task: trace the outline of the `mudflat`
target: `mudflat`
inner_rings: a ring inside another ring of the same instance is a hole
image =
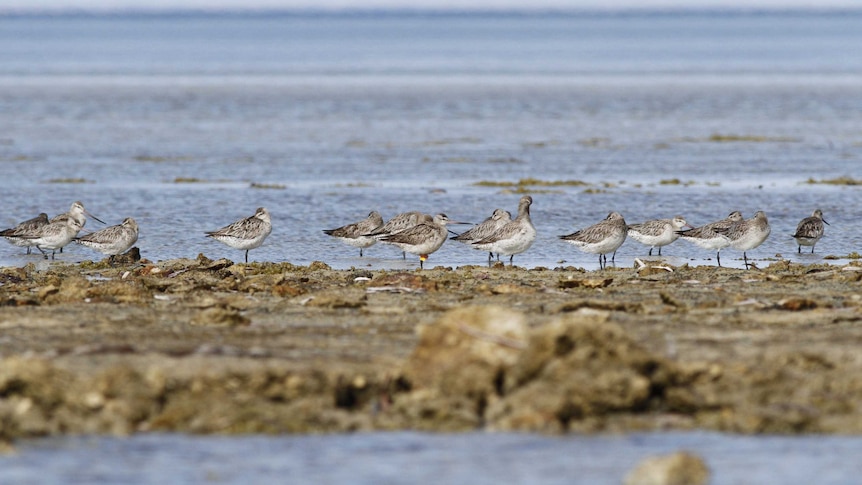
[[[0,439],[78,433],[125,434],[152,431],[203,433],[307,433],[403,429],[457,431],[481,429],[550,432],[587,432],[674,429],[706,429],[748,433],[862,433],[862,265],[802,265],[779,260],[762,269],[741,270],[704,266],[671,267],[655,259],[642,265],[587,272],[574,267],[524,269],[501,264],[409,271],[333,270],[319,261],[303,267],[287,263],[239,264],[200,257],[111,267],[105,262],[0,269]]]

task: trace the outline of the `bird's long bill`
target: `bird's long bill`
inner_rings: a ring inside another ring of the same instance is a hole
[[[446,223],[448,224],[452,224],[467,225],[471,225],[474,223],[469,222],[451,221],[451,220]]]
[[[107,224],[106,223],[88,211],[86,210],[84,210],[85,215],[103,224]]]
[[[825,219],[821,218],[821,221],[828,225],[832,225],[828,223]]]

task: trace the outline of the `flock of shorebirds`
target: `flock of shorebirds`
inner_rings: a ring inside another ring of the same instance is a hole
[[[766,240],[771,231],[766,214],[760,210],[750,219],[744,219],[740,211],[733,211],[727,218],[695,228],[688,224],[684,217],[676,216],[670,219],[656,219],[637,224],[627,224],[619,212],[611,212],[603,221],[559,238],[575,246],[584,252],[598,255],[600,268],[605,268],[609,253],[613,264],[617,249],[630,237],[650,248],[649,256],[656,247],[661,256],[661,248],[681,238],[689,241],[702,248],[716,251],[717,264],[721,267],[720,250],[727,247],[742,251],[746,268],[750,267],[746,251],[756,248]],[[443,213],[433,217],[419,212],[401,213],[385,223],[378,212],[373,211],[364,220],[324,232],[352,246],[360,248],[360,252],[378,242],[392,244],[409,253],[419,255],[420,269],[429,255],[441,247],[448,237],[446,224],[465,224],[452,221]],[[511,264],[515,255],[525,252],[534,242],[537,232],[530,218],[531,196],[527,195],[520,198],[517,216],[513,219],[508,211],[498,208],[485,220],[467,231],[449,238],[488,252],[489,264],[496,253],[497,260],[503,255],[508,255]],[[825,221],[819,208],[811,216],[800,221],[794,234],[800,254],[802,246],[810,246],[813,254],[815,244],[823,235]]]
[[[444,214],[430,215],[415,211],[398,214],[385,223],[378,212],[372,211],[364,220],[322,232],[358,249],[361,257],[365,249],[379,242],[393,245],[401,249],[405,258],[407,253],[419,255],[420,266],[449,239],[465,243],[478,250],[487,251],[489,265],[494,257],[507,256],[512,265],[514,256],[528,250],[536,239],[537,232],[530,218],[531,195],[520,197],[517,215],[513,220],[510,212],[497,208],[486,220],[459,234],[450,231],[446,225],[470,224],[451,220]],[[612,212],[602,221],[573,233],[558,237],[584,252],[598,255],[600,268],[605,269],[609,253],[613,264],[617,249],[630,237],[649,247],[649,256],[656,247],[661,256],[661,248],[679,239],[687,240],[704,249],[716,251],[717,264],[721,267],[720,250],[729,247],[742,251],[746,268],[750,267],[746,252],[760,246],[772,232],[764,211],[757,211],[751,219],[744,219],[740,211],[734,211],[725,218],[699,227],[691,227],[681,215],[666,219],[656,219],[637,224],[627,224],[620,213]],[[12,228],[0,231],[0,235],[16,246],[37,248],[47,260],[50,249],[52,260],[56,252],[72,242],[87,246],[113,258],[131,248],[138,239],[138,226],[134,219],[128,217],[120,224],[79,236],[88,216],[100,222],[106,224],[85,210],[82,203],[76,201],[67,212],[50,219],[43,213]],[[244,250],[247,264],[249,250],[260,247],[272,230],[271,218],[267,209],[261,207],[252,215],[205,235],[236,249]],[[800,254],[803,246],[810,247],[813,254],[815,245],[823,235],[826,222],[818,208],[812,215],[801,220],[793,237],[797,242]]]

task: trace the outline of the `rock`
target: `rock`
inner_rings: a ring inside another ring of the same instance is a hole
[[[363,290],[359,288],[350,288],[343,290],[331,290],[314,293],[311,297],[306,297],[302,299],[305,306],[314,307],[319,307],[332,309],[347,308],[359,308],[365,306],[367,302],[367,296]]]
[[[53,295],[59,292],[60,288],[52,284],[39,288],[37,293],[39,300],[45,300],[48,296]]]
[[[818,303],[812,299],[797,297],[793,297],[786,299],[779,302],[779,306],[783,309],[790,311],[799,311],[816,309],[818,307]]]
[[[208,308],[197,313],[189,323],[193,325],[204,326],[227,326],[231,327],[240,326],[245,326],[251,323],[250,319],[242,315],[236,311],[219,307]]]
[[[507,283],[503,284],[497,285],[490,289],[492,294],[524,294],[535,293],[537,290],[534,288],[517,284],[512,284]]]
[[[590,289],[603,288],[608,286],[613,282],[613,278],[587,278],[583,279],[564,279],[560,280],[558,285],[560,289],[579,288],[586,288]]]
[[[427,277],[406,273],[395,273],[381,276],[373,280],[373,287],[396,287],[407,288],[414,291],[437,291],[437,282],[429,280]]]
[[[314,261],[309,264],[308,268],[310,271],[325,270],[329,270],[333,269],[330,266],[323,262],[319,261]]]
[[[444,314],[436,323],[419,327],[419,341],[404,369],[404,375],[414,390],[425,389],[433,391],[431,395],[457,399],[465,399],[472,403],[474,413],[481,413],[488,401],[496,398],[500,391],[501,379],[507,369],[515,363],[526,346],[527,330],[525,318],[522,314],[501,307],[486,306],[482,307],[461,307]]]
[[[577,427],[577,423],[586,420],[602,419],[621,413],[636,413],[648,410],[652,400],[658,397],[668,385],[675,370],[666,360],[643,349],[618,326],[607,322],[609,313],[601,311],[583,309],[538,328],[531,333],[528,346],[506,375],[503,387],[504,398],[489,408],[487,418],[493,429],[560,432]]]
[[[709,470],[702,458],[689,452],[682,451],[667,455],[646,458],[627,474],[623,481],[624,485],[702,485],[707,483],[709,479]]]
[[[106,258],[106,261],[110,261],[114,265],[126,265],[135,263],[141,260],[140,249],[136,246],[131,248],[124,253],[114,256],[112,260],[110,258]]]

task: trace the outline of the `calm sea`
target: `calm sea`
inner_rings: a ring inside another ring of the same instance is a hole
[[[862,248],[862,205],[858,186],[807,183],[841,177],[862,178],[862,12],[712,12],[479,14],[382,12],[342,14],[311,13],[0,16],[0,163],[5,203],[0,226],[7,227],[42,212],[61,213],[75,200],[112,225],[131,215],[139,222],[141,254],[154,261],[203,254],[240,260],[243,254],[202,236],[265,205],[273,213],[273,235],[249,256],[256,261],[325,262],[334,267],[417,268],[416,257],[403,261],[396,248],[375,246],[364,257],[320,232],[361,218],[374,209],[387,218],[403,211],[445,212],[453,219],[480,222],[498,206],[515,212],[520,193],[478,182],[580,181],[589,185],[533,186],[533,219],[540,235],[532,248],[514,261],[524,267],[573,265],[595,270],[597,261],[555,238],[598,221],[615,209],[630,223],[681,214],[696,226],[740,210],[748,217],[763,209],[773,225],[771,238],[748,254],[764,265],[778,257],[817,263],[825,255],[845,256]],[[274,456],[304,473],[338,471],[303,453],[307,446],[346,457],[341,448],[392,457],[384,471],[362,459],[345,462],[364,483],[393,483],[417,465],[418,483],[431,466],[452,466],[454,482],[481,483],[478,462],[531,483],[581,475],[601,478],[589,483],[615,483],[641,452],[685,446],[703,450],[721,483],[755,483],[735,478],[739,462],[720,458],[740,444],[731,438],[697,435],[666,435],[627,439],[646,446],[635,453],[612,438],[606,446],[583,437],[560,441],[487,435],[456,437],[361,435],[354,437],[258,440],[251,445],[276,449]],[[3,458],[3,473],[25,484],[48,469],[68,471],[69,463],[101,463],[105,452],[120,449],[122,467],[157,474],[164,464],[183,470],[213,456],[237,456],[249,446],[244,440],[155,437],[123,442],[80,440],[26,444],[19,458]],[[857,480],[859,442],[822,439],[795,442],[755,439],[741,460],[787,470],[787,452],[810,460],[787,476],[760,474],[756,483],[789,483],[802,475],[824,484]],[[832,224],[813,255],[798,255],[790,233],[817,207]],[[453,266],[484,263],[486,254],[449,241],[427,264]],[[663,249],[671,264],[714,264],[714,255],[681,241]],[[0,266],[18,266],[43,260],[4,243],[0,248]],[[594,447],[626,455],[622,462],[570,461]],[[631,266],[647,249],[629,240],[617,253],[617,266]],[[537,450],[551,468],[505,468]],[[70,247],[57,259],[72,262],[100,257],[84,247]],[[88,484],[128,481],[107,473],[83,476]],[[211,481],[231,480],[233,468],[213,467]],[[273,468],[263,464],[241,480],[265,479]],[[723,264],[741,267],[738,254],[726,249]],[[832,446],[829,456],[807,453],[805,446]],[[318,483],[351,481],[346,476],[322,477]],[[178,453],[153,457],[161,449]]]
[[[539,239],[515,262],[526,267],[572,265],[595,269],[596,260],[555,238],[620,211],[629,223],[681,214],[696,226],[733,212],[767,211],[774,234],[750,256],[818,261],[821,255],[846,255],[861,248],[862,220],[857,187],[807,184],[808,179],[862,178],[862,55],[862,12],[706,12],[495,14],[403,13],[195,15],[0,16],[0,150],[6,203],[0,222],[5,228],[44,211],[54,216],[79,199],[95,216],[114,224],[131,215],[139,222],[142,255],[154,261],[199,254],[240,260],[242,254],[203,237],[203,233],[252,214],[259,205],[273,212],[274,231],[262,248],[250,252],[255,261],[326,262],[334,267],[415,268],[417,260],[402,261],[396,248],[376,246],[361,260],[357,251],[326,237],[320,230],[356,221],[376,209],[387,218],[404,211],[444,212],[454,219],[479,223],[497,207],[515,212],[519,195],[500,187],[477,186],[477,182],[582,181],[590,186],[529,187]],[[798,221],[820,207],[831,224],[813,256],[797,257],[792,234]],[[431,265],[481,264],[485,253],[450,242],[428,260]],[[681,241],[663,250],[673,263],[714,264],[713,255]],[[19,266],[38,259],[10,246],[0,248],[0,264]],[[629,240],[619,251],[616,263],[629,267],[646,249]],[[86,248],[73,247],[60,259],[74,261],[100,257]],[[726,265],[741,265],[736,253],[726,249]]]

